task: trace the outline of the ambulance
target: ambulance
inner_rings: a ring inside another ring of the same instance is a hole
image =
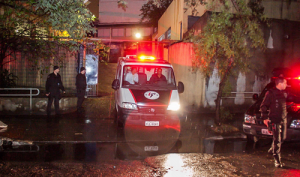
[[[150,127],[156,127],[173,128],[180,132],[180,122],[178,117],[178,113],[180,109],[179,93],[183,93],[184,89],[184,86],[182,82],[176,83],[175,77],[172,65],[168,62],[162,59],[158,59],[152,56],[139,55],[141,56],[134,56],[120,57],[117,64],[117,69],[115,79],[112,84],[112,88],[116,91],[114,92],[115,100],[115,120],[119,127],[123,127],[127,125],[129,126]]]

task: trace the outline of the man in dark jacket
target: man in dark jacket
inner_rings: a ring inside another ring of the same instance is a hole
[[[150,79],[150,83],[156,83],[160,81],[162,81],[166,83],[167,79],[166,81],[166,77],[162,74],[162,69],[160,68],[157,69],[157,74],[153,74]]]
[[[83,67],[81,67],[80,72],[81,73],[77,74],[76,79],[77,97],[78,97],[77,104],[77,111],[80,112],[82,111],[81,107],[84,100],[85,93],[87,85],[86,80],[86,75],[85,77],[86,69]]]
[[[53,100],[54,99],[55,99],[54,102],[55,110],[56,114],[59,114],[59,101],[61,97],[60,88],[65,94],[65,90],[61,80],[61,76],[58,74],[59,70],[59,68],[58,66],[54,66],[53,71],[53,73],[49,74],[47,78],[46,85],[46,95],[48,98],[47,113],[48,117],[51,113],[51,108]]]
[[[273,139],[271,150],[272,150],[275,162],[275,167],[283,167],[284,165],[281,161],[281,145],[286,136],[286,128],[287,118],[287,112],[286,103],[287,93],[284,91],[287,85],[287,80],[282,77],[278,77],[275,81],[276,86],[268,91],[267,91],[263,101],[260,107],[262,115],[262,118],[266,120],[264,120],[264,124],[266,124],[269,129],[272,129]],[[268,108],[269,110],[269,115],[267,112]]]

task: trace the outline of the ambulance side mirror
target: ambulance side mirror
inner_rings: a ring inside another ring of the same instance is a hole
[[[119,89],[120,85],[120,81],[117,79],[115,79],[112,83],[112,88],[115,90]]]
[[[184,85],[180,80],[178,83],[178,93],[183,93],[184,91]]]

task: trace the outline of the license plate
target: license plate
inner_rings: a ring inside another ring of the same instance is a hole
[[[269,132],[268,129],[261,129],[262,134],[267,135],[272,135],[272,132]]]
[[[145,121],[145,126],[159,126],[159,121]]]
[[[144,149],[144,151],[158,151],[158,146],[145,146]]]

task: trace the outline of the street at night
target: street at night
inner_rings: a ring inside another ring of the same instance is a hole
[[[300,0],[224,0],[220,1],[210,0],[0,0],[0,177],[95,177],[273,177],[300,177]]]
[[[212,129],[213,122],[211,118],[215,114],[183,114],[180,119],[180,130],[171,131],[172,127],[160,130],[160,136],[153,137],[152,131],[143,128],[135,130],[135,134],[130,133],[131,129],[127,127],[123,129],[117,127],[108,111],[98,117],[88,113],[78,114],[74,112],[65,113],[59,116],[52,115],[50,120],[46,115],[8,115],[0,117],[2,121],[9,126],[1,131],[2,144],[0,153],[1,159],[1,175],[6,176],[295,176],[300,175],[300,142],[285,142],[282,147],[282,159],[286,166],[281,169],[273,168],[273,156],[267,153],[271,143],[271,139],[261,139],[255,144],[247,141],[246,137],[242,132],[243,114],[236,114],[236,121],[231,124],[240,130],[224,134],[215,133]],[[106,99],[102,97],[99,101]],[[87,102],[92,101],[91,97]],[[149,139],[153,141],[144,141]]]

